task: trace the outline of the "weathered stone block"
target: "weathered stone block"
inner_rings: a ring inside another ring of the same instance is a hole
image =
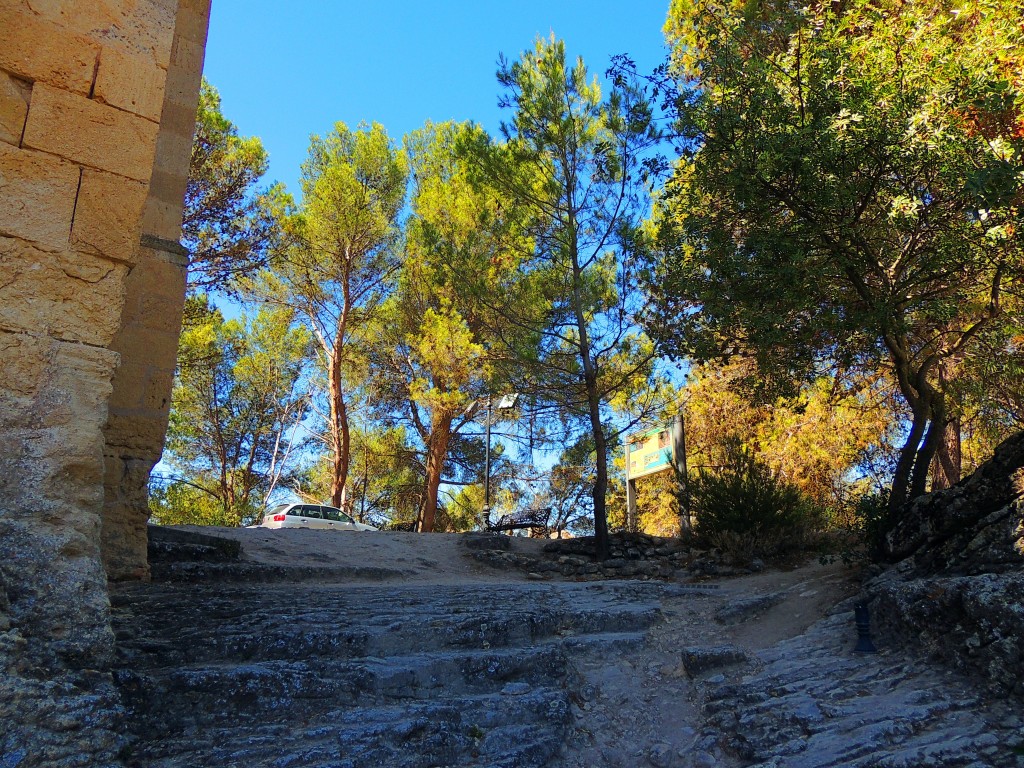
[[[86,168],[82,173],[81,184],[71,234],[71,243],[78,250],[131,264],[137,261],[141,226],[140,222],[147,195],[146,184],[115,175]]]
[[[0,70],[0,141],[8,143],[16,146],[20,144],[22,133],[26,122],[31,92],[31,84]]]
[[[145,456],[155,453],[158,457],[163,449],[167,424],[167,418],[158,414],[146,414],[137,408],[118,408],[111,400],[107,431],[109,444],[132,452],[132,455]]]
[[[167,132],[191,138],[194,134],[197,103],[195,99],[188,102],[173,100],[169,97],[165,99],[161,116],[161,134]],[[168,156],[164,158],[174,168],[180,167],[186,170],[190,156],[184,158]],[[169,81],[176,78],[169,77]]]
[[[181,302],[172,295],[159,295],[154,294],[141,297],[141,304],[142,310],[140,324],[157,331],[165,331],[177,325],[180,333],[181,313]]]
[[[723,645],[711,647],[688,647],[683,649],[682,656],[683,669],[692,677],[709,671],[716,670],[733,665],[746,663],[748,659],[746,652],[741,649],[731,645]]]
[[[176,241],[181,237],[182,227],[182,208],[177,199],[171,197],[165,198],[161,192],[152,189],[146,204],[143,215],[142,232],[165,240]]]
[[[204,45],[176,36],[171,61],[173,66],[169,72],[166,88],[166,101],[184,105],[191,104],[194,99],[196,71],[201,72],[205,55]]]
[[[50,341],[37,336],[0,330],[0,426],[25,426],[14,419],[19,409],[15,401],[21,401],[26,410],[29,406],[29,399],[34,396],[45,381],[46,355],[50,345]]]
[[[210,0],[179,0],[175,31],[175,37],[185,39],[205,46],[211,4]]]
[[[23,241],[0,237],[0,273],[5,276],[0,288],[0,325],[9,328],[50,335],[63,340],[76,341],[103,347],[109,344],[118,327],[127,266],[101,258],[69,251],[52,252],[40,250]]]
[[[81,170],[74,165],[55,158],[0,143],[0,210],[0,235],[9,235],[36,242],[51,248],[66,248]]]
[[[102,49],[93,97],[97,100],[120,108],[154,121],[160,121],[167,72],[151,59],[136,55],[131,55],[117,47],[109,46]]]
[[[116,739],[116,697],[100,698],[97,683],[110,666],[114,641],[109,625],[105,575],[99,561],[99,516],[103,501],[96,484],[102,470],[102,451],[97,451],[116,354],[81,344],[64,344],[39,337],[17,347],[40,373],[46,387],[37,387],[28,401],[21,400],[23,429],[5,429],[0,449],[0,579],[13,599],[9,602],[7,639],[17,638],[18,645],[7,646],[2,673],[4,727],[0,731],[0,752],[23,765],[110,765],[119,743]],[[7,346],[3,358],[6,363],[14,348]],[[85,676],[68,671],[89,669]]]
[[[193,132],[188,132],[172,130],[162,130],[157,145],[157,165],[167,171],[177,169],[186,174],[188,167],[187,163],[183,164],[172,162],[172,158],[190,157],[193,140]]]
[[[159,329],[175,327],[179,321],[180,311],[171,313],[168,318],[165,313],[154,313],[155,308],[167,301],[177,304],[183,304],[185,287],[186,269],[183,265],[167,261],[160,253],[151,249],[143,248],[140,258],[141,269],[133,276],[129,287],[133,294],[140,297],[139,314],[133,316],[150,327]],[[151,299],[157,303],[152,305]]]
[[[89,166],[137,180],[148,182],[152,168],[159,125],[146,119],[77,95],[36,83],[34,88],[22,146],[41,150]]]
[[[143,391],[143,407],[149,411],[162,414],[166,418],[169,414],[174,375],[174,367],[166,369],[151,369]]]
[[[167,65],[171,40],[174,29],[176,3],[165,0],[93,0],[87,3],[74,0],[29,0],[28,4],[38,19],[74,34],[106,44],[115,43],[133,53],[148,55],[163,66]]]
[[[127,366],[136,364],[173,370],[175,366],[178,342],[178,334],[167,331],[156,331],[136,323],[132,323],[121,328],[111,346],[121,357],[121,366]],[[141,390],[144,381],[139,380],[135,383]]]
[[[119,358],[116,352],[85,344],[53,341],[47,358],[48,386],[38,396],[36,403],[36,422],[41,429],[59,429],[64,431],[64,438],[51,444],[57,455],[78,462],[88,463],[91,481],[100,479],[102,475],[102,443],[96,443],[95,438],[106,420],[107,404],[112,388],[111,380]],[[73,491],[58,488],[57,492],[62,498]],[[87,490],[90,495],[94,489]]]
[[[100,47],[96,42],[69,30],[64,26],[41,17],[33,9],[7,1],[0,5],[3,21],[0,25],[0,68],[30,81],[41,82],[87,96],[91,87]]]
[[[139,411],[141,407],[141,383],[145,380],[148,370],[148,365],[140,361],[122,358],[115,375],[114,391],[109,402],[109,413],[106,439],[108,444],[123,445],[119,436],[122,431],[122,427],[115,428],[115,423],[124,424],[124,418]],[[124,440],[130,440],[134,428],[129,421],[123,429],[126,433]]]
[[[149,579],[149,569],[147,558],[148,484],[150,472],[155,462],[149,459],[127,458],[116,456],[107,456],[105,473],[106,501],[103,514],[102,547],[105,569],[110,580]]]

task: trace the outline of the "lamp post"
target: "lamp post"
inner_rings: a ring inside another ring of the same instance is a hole
[[[485,496],[483,514],[485,525],[489,525],[491,508],[490,501],[490,453],[491,431],[492,396],[488,394],[486,400],[486,422],[485,427],[486,431],[485,444]],[[520,396],[517,392],[511,394],[503,395],[494,408],[498,410],[508,410],[514,408]]]

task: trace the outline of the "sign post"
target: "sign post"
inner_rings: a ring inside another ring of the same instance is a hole
[[[678,414],[669,424],[637,433],[628,437],[626,443],[626,471],[627,529],[637,531],[636,479],[666,471],[673,471],[683,485],[682,527],[689,530],[689,506],[687,502],[685,440],[683,416]]]

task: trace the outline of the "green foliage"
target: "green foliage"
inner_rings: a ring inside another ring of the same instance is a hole
[[[673,473],[665,472],[642,478],[637,481],[637,505],[638,515],[637,526],[640,531],[652,535],[666,537],[678,537],[681,532],[679,485]]]
[[[641,171],[642,153],[656,135],[648,104],[625,80],[616,81],[606,98],[581,59],[567,63],[564,43],[553,38],[539,40],[516,61],[502,60],[498,78],[504,89],[501,105],[511,110],[510,120],[502,125],[503,143],[480,137],[464,142],[476,173],[476,180],[515,206],[529,236],[529,249],[512,257],[519,270],[512,285],[503,287],[502,313],[518,326],[532,332],[521,337],[528,345],[507,349],[519,369],[521,388],[556,409],[568,430],[584,429],[592,435],[596,459],[593,506],[599,549],[607,545],[606,496],[608,485],[608,445],[614,434],[608,427],[612,399],[642,409],[653,405],[654,349],[634,321],[637,306],[635,255],[644,238],[639,223],[646,213],[647,199]]]
[[[308,403],[303,383],[310,342],[308,331],[292,324],[292,314],[285,310],[262,309],[254,316],[227,321],[203,294],[189,299],[191,323],[182,332],[179,347],[179,367],[173,394],[164,461],[175,470],[163,492],[156,495],[159,514],[198,523],[217,519],[236,525],[250,520],[281,480],[287,480],[298,446],[299,424],[304,417]]]
[[[883,369],[894,379],[913,420],[894,475],[892,505],[924,491],[932,454],[945,450],[941,438],[952,409],[948,395],[960,361],[977,349],[979,337],[999,323],[1024,275],[1019,203],[1024,195],[1021,50],[1023,40],[1015,1],[969,2],[953,13],[941,2],[877,3],[870,0],[802,7],[783,4],[674,0],[666,29],[674,46],[671,68],[679,88],[675,103],[682,156],[664,197],[659,238],[664,254],[650,283],[658,305],[651,324],[667,350],[707,360],[741,349],[757,356],[766,379],[787,382],[815,378],[823,364],[868,373]]]
[[[869,555],[876,559],[882,557],[884,550],[884,538],[896,522],[895,517],[890,509],[888,494],[885,490],[877,492],[865,494],[859,497],[856,505],[855,518],[857,525],[856,531],[860,539],[866,547]]]
[[[793,484],[822,509],[829,509],[835,519],[852,512],[852,497],[858,495],[868,460],[892,456],[899,426],[892,417],[888,383],[873,379],[822,377],[799,387],[792,396],[763,399],[746,384],[755,370],[750,364],[738,361],[726,366],[699,366],[690,370],[684,395],[686,400],[685,421],[688,465],[691,470],[716,467],[724,463],[730,446],[738,440],[752,447],[777,476]]]
[[[422,502],[423,490],[422,471],[415,448],[411,445],[406,430],[402,427],[379,426],[352,429],[350,473],[346,487],[345,507],[358,521],[380,526],[392,523],[415,521]],[[300,497],[314,503],[319,503],[330,497],[333,469],[327,456],[322,456],[300,477],[296,478],[291,487]]]
[[[303,198],[301,210],[287,220],[289,243],[274,254],[272,269],[241,283],[248,296],[263,303],[295,311],[311,333],[319,353],[318,359],[326,384],[323,439],[331,456],[332,479],[329,497],[332,504],[341,506],[351,455],[349,412],[352,402],[353,379],[362,380],[365,364],[364,343],[374,315],[387,293],[398,265],[394,249],[400,239],[399,218],[405,195],[407,164],[404,153],[394,146],[383,127],[376,124],[353,131],[340,121],[327,137],[313,136],[301,179]]]
[[[1007,308],[1004,321],[981,334],[976,345],[961,364],[953,388],[964,429],[963,455],[966,473],[971,471],[992,455],[995,447],[1012,434],[1024,429],[1024,296],[1006,296],[1003,301]]]
[[[258,137],[240,137],[237,127],[222,114],[219,92],[204,79],[201,88],[184,206],[182,240],[190,254],[189,287],[191,292],[208,290],[230,291],[237,276],[252,273],[266,264],[269,251],[278,243],[281,235],[280,219],[291,203],[280,185],[261,190],[257,187],[268,166],[267,155]]]
[[[815,509],[796,486],[781,479],[749,449],[734,441],[727,448],[725,465],[715,471],[701,468],[691,480],[691,509],[695,519],[694,532],[700,542],[748,557],[777,557],[797,550],[806,545],[815,526]]]
[[[161,525],[188,525],[234,527],[258,522],[263,508],[249,505],[236,505],[234,509],[227,509],[223,502],[202,488],[179,480],[167,484],[153,483],[149,490],[149,506],[152,522]]]
[[[507,210],[492,190],[474,188],[469,182],[466,164],[456,148],[460,140],[470,141],[481,132],[468,124],[429,124],[404,138],[412,174],[411,214],[406,222],[400,272],[395,289],[383,305],[369,334],[367,376],[370,403],[381,416],[401,419],[421,444],[423,487],[420,521],[423,530],[433,530],[442,480],[471,481],[480,476],[482,451],[476,451],[464,434],[474,428],[473,420],[487,392],[507,391],[506,379],[495,368],[503,339],[516,337],[517,329],[488,307],[501,281],[509,281],[512,267],[500,257],[505,239],[513,238]]]
[[[450,532],[462,532],[477,529],[482,521],[481,511],[484,507],[484,488],[482,484],[474,484],[461,487],[441,504],[438,511],[436,530]],[[492,520],[500,515],[504,498],[492,486]]]

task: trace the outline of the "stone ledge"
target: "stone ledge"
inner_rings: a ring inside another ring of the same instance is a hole
[[[189,251],[179,241],[162,238],[155,235],[144,233],[141,237],[140,243],[142,247],[150,249],[166,256],[167,261],[179,266],[188,266],[189,256]]]
[[[238,562],[242,549],[240,542],[234,540],[191,531],[150,524],[147,528],[150,561],[167,561]]]

